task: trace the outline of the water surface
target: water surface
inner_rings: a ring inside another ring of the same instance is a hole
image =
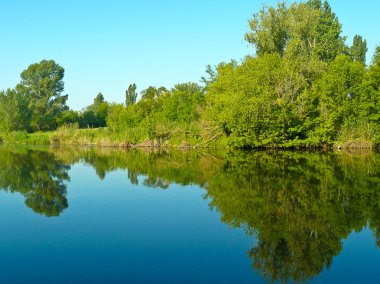
[[[286,282],[337,283],[376,283],[380,277],[380,155],[372,153],[246,152],[219,153],[203,152],[148,152],[133,150],[82,148],[55,148],[0,146],[0,266],[2,283],[84,283],[124,282],[135,283],[157,282],[172,283],[247,283]]]

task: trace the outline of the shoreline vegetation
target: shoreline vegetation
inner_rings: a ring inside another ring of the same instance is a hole
[[[376,49],[371,62],[367,64],[367,42],[359,35],[354,36],[352,44],[348,45],[342,31],[342,25],[327,1],[310,0],[288,4],[280,2],[275,6],[265,6],[249,20],[250,31],[245,35],[245,39],[253,48],[255,55],[248,55],[241,61],[222,62],[216,66],[206,66],[206,76],[201,78],[201,84],[189,82],[175,85],[172,89],[152,86],[138,93],[136,84],[131,83],[125,93],[125,103],[108,103],[101,92],[96,96],[93,103],[81,111],[71,110],[66,104],[69,95],[64,95],[64,68],[52,60],[45,60],[31,65],[21,73],[21,81],[15,88],[0,92],[0,143],[10,144],[71,145],[117,147],[185,148],[280,149],[371,149],[380,146],[380,45]]]
[[[164,139],[145,140],[139,143],[134,144],[129,141],[125,134],[117,134],[106,128],[82,129],[76,129],[64,128],[49,132],[38,132],[34,133],[20,132],[14,132],[10,133],[6,136],[0,136],[0,144],[54,146],[81,146],[85,147],[89,146],[123,148],[136,148],[169,149],[174,148],[187,150],[194,149],[223,149],[230,148],[220,136],[216,136],[202,142],[194,140],[193,141],[185,140],[181,136],[171,137]],[[379,146],[368,140],[354,139],[337,142],[330,144],[315,146],[306,146],[302,144],[296,145],[291,144],[287,146],[281,145],[276,145],[254,148],[257,149],[267,149],[298,150],[314,150],[369,150],[378,149]]]

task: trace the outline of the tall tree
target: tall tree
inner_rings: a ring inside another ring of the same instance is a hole
[[[356,34],[353,40],[353,44],[350,49],[351,56],[355,62],[356,61],[363,63],[365,66],[366,60],[366,54],[368,50],[367,46],[367,42],[365,39],[363,40],[362,36]]]
[[[342,25],[339,21],[337,16],[332,10],[330,4],[325,0],[322,6],[322,1],[320,0],[308,1],[310,2],[314,2],[314,6],[311,5],[313,8],[318,10],[319,14],[318,21],[316,27],[316,36],[314,39],[316,43],[316,53],[321,60],[328,62],[330,62],[334,60],[336,56],[343,52],[345,49],[345,39],[347,38],[341,35],[342,31]]]
[[[31,111],[31,121],[30,123],[32,130],[38,131],[43,130],[52,130],[56,125],[56,118],[61,115],[62,112],[68,109],[66,102],[69,96],[61,94],[64,90],[64,84],[63,80],[64,74],[64,68],[59,65],[52,60],[42,60],[41,62],[30,65],[28,68],[21,73],[21,81],[16,88],[18,92],[27,98],[29,108]]]
[[[269,53],[276,53],[281,55],[284,53],[289,36],[289,30],[287,16],[288,18],[288,6],[283,2],[277,4],[277,7],[265,7],[258,13],[254,14],[252,19],[249,21],[249,25],[252,31],[245,35],[246,40],[254,46],[258,56]]]
[[[126,92],[126,106],[128,106],[132,105],[136,103],[137,95],[136,88],[137,90],[136,84],[134,83],[132,84],[130,84],[127,91]]]
[[[291,58],[302,56],[306,58],[314,57],[325,62],[331,62],[344,48],[344,42],[345,38],[341,36],[341,29],[342,27],[327,1],[322,2],[318,0],[296,3],[289,6],[283,2],[278,3],[276,7],[265,7],[250,20],[249,24],[251,31],[247,33],[245,37],[247,41],[253,45],[258,56],[266,54],[275,53],[281,56],[286,55]]]

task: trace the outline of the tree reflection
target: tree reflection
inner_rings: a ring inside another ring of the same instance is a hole
[[[214,155],[195,152],[156,152],[146,153],[134,150],[129,152],[94,152],[86,154],[86,162],[105,173],[117,169],[125,169],[132,184],[137,184],[139,174],[144,176],[144,186],[165,189],[172,183],[185,185],[198,184],[206,189],[211,208],[215,208],[221,215],[222,221],[234,227],[244,227],[248,235],[256,237],[255,246],[247,252],[253,263],[253,268],[270,281],[289,282],[303,282],[321,273],[323,269],[331,266],[334,257],[342,251],[342,239],[347,238],[352,231],[360,231],[364,226],[369,225],[380,244],[380,194],[378,190],[380,183],[380,157],[376,154],[351,155],[347,153],[291,152],[243,152],[221,153]]]
[[[187,152],[143,152],[135,150],[97,149],[93,148],[32,150],[27,148],[11,149],[0,147],[0,188],[14,192],[19,192],[25,196],[25,203],[36,212],[49,216],[58,216],[67,206],[65,181],[69,181],[68,170],[70,165],[81,161],[94,168],[100,179],[106,178],[107,173],[117,170],[127,171],[131,185],[138,185],[139,175],[144,177],[143,185],[147,187],[165,189],[172,183],[184,185],[196,184],[205,188],[207,193],[205,197],[210,202],[210,207],[218,211],[223,222],[233,227],[244,228],[247,234],[255,238],[254,245],[248,252],[253,268],[269,281],[293,282],[304,282],[319,274],[333,263],[333,258],[342,251],[342,240],[347,238],[352,231],[359,231],[366,226],[372,229],[378,246],[380,246],[380,154],[363,154],[303,152],[239,152],[210,154],[191,151]]]
[[[12,192],[17,192],[21,194],[25,197],[25,204],[35,212],[49,217],[54,216],[59,216],[62,211],[68,207],[66,196],[66,186],[63,182],[70,179],[67,172],[70,167],[57,160],[54,154],[48,152],[28,149],[21,149],[14,148],[12,149],[0,147],[0,188]]]
[[[345,154],[332,154],[279,152],[271,154],[267,152],[260,152],[241,156],[237,155],[227,158],[219,170],[209,179],[208,196],[211,200],[211,205],[221,213],[223,221],[235,227],[245,227],[248,234],[256,234],[257,244],[249,252],[254,268],[268,280],[286,282],[290,281],[303,282],[320,273],[325,267],[329,268],[335,255],[339,254],[342,249],[342,242],[353,230],[359,231],[369,222],[375,233],[378,232],[378,212],[380,196],[379,185],[380,173],[379,169],[380,161],[377,155],[363,156],[352,156]]]

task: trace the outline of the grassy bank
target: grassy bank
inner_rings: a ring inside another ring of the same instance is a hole
[[[8,134],[0,134],[0,143],[9,144],[42,145],[61,145],[84,146],[117,147],[140,147],[163,148],[167,147],[178,148],[237,148],[229,144],[228,137],[218,132],[212,132],[206,135],[203,130],[194,125],[185,129],[178,127],[171,131],[164,131],[158,132],[153,135],[149,135],[143,128],[133,128],[123,132],[115,132],[108,128],[85,129],[65,128],[61,128],[52,132],[42,132],[28,133],[24,131],[13,132]],[[363,128],[353,127],[353,128],[342,131],[334,143],[317,145],[308,143],[304,141],[290,141],[284,145],[273,145],[263,148],[278,149],[351,149],[372,149],[377,147],[376,131],[369,128],[365,129]]]
[[[86,146],[86,145],[109,146],[127,146],[129,142],[125,139],[125,135],[117,134],[113,133],[105,128],[100,128],[96,129],[62,129],[52,132],[38,132],[34,133],[20,132],[15,132],[0,136],[4,144],[12,144],[43,145],[81,145]]]
[[[145,133],[144,129],[134,128],[124,132],[115,132],[107,128],[85,129],[61,128],[52,132],[42,132],[28,133],[25,131],[21,131],[4,134],[0,134],[0,143],[11,144],[40,145],[66,145],[89,146],[120,147],[193,147],[203,143],[202,138],[193,131],[187,130],[183,130],[179,128],[173,131],[169,131],[149,137],[150,135]]]

